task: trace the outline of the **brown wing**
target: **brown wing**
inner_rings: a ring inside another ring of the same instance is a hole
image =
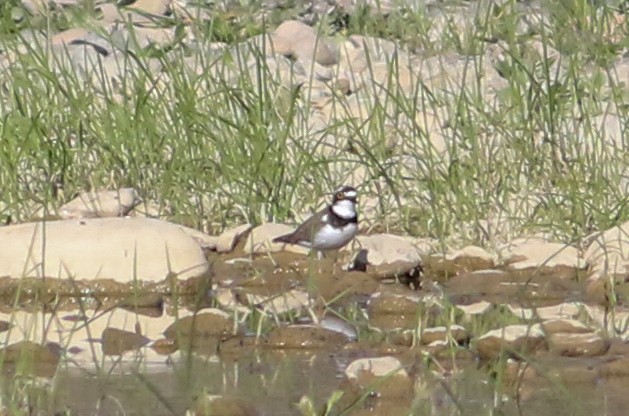
[[[311,241],[315,228],[319,226],[322,221],[322,217],[328,212],[328,208],[320,211],[309,218],[297,228],[294,232],[274,238],[271,242],[279,242],[293,244],[297,244],[302,241]]]

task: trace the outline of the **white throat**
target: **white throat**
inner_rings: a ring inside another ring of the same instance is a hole
[[[346,220],[356,217],[355,203],[349,200],[341,200],[335,202],[332,206],[332,211],[338,216]]]

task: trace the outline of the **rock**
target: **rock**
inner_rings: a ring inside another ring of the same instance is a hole
[[[512,358],[508,358],[505,363],[503,378],[506,384],[509,385],[513,383],[527,383],[538,379],[539,375],[534,366],[530,365],[530,362],[516,360]]]
[[[590,243],[584,254],[584,258],[590,266],[588,280],[591,284],[600,279],[604,278],[618,282],[624,282],[629,279],[629,221],[604,232]]]
[[[99,4],[95,9],[100,15],[100,21],[107,25],[115,22],[119,22],[124,21],[124,17],[117,6],[111,3]]]
[[[169,326],[164,332],[165,337],[171,339],[187,338],[185,339],[213,337],[220,338],[225,338],[233,332],[234,324],[230,315],[218,309],[207,309],[200,313],[193,315],[184,317],[179,319]]]
[[[398,46],[393,42],[383,39],[373,37],[358,35],[351,35],[340,47],[339,73],[344,72],[348,74],[347,77],[351,80],[356,78],[355,74],[358,74],[367,69],[370,62],[379,61],[390,61],[398,52]],[[352,88],[353,92],[357,88]]]
[[[607,108],[603,114],[590,117],[589,123],[579,123],[578,128],[574,133],[578,134],[577,139],[580,145],[592,152],[613,152],[622,149],[626,146],[623,142],[625,140],[625,126],[623,114],[623,110],[619,109],[612,105],[611,108]],[[622,69],[625,74],[617,76],[619,81],[625,79],[627,69]],[[625,67],[629,65],[629,59],[625,58],[623,59]]]
[[[583,308],[583,304],[579,302],[568,302],[545,307],[531,308],[523,308],[519,306],[507,305],[508,309],[517,317],[524,320],[532,320],[539,319],[546,320],[561,319],[570,320],[579,316]]]
[[[620,339],[625,341],[629,340],[629,312],[626,307],[618,306],[615,307],[613,313],[606,307],[598,305],[591,305],[585,304],[584,308],[591,319],[602,329],[608,333],[611,337]]]
[[[232,289],[217,287],[213,292],[213,297],[221,308],[228,311],[238,311],[240,316],[246,316],[251,312],[251,308],[248,306],[242,305],[239,300],[235,295]]]
[[[313,282],[318,289],[318,294],[327,302],[334,302],[346,298],[363,298],[371,296],[377,290],[379,286],[378,282],[369,275],[363,272],[355,271],[330,274],[326,273],[317,273],[313,278]]]
[[[51,343],[58,344],[52,351],[53,355],[64,354],[64,371],[90,371],[95,370],[124,372],[136,368],[138,356],[154,365],[165,365],[171,357],[160,355],[147,346],[142,347],[138,353],[123,354],[117,357],[108,357],[104,355],[106,351],[98,345],[101,334],[110,337],[107,342],[124,348],[136,348],[147,339],[156,340],[163,338],[163,332],[175,318],[166,314],[157,317],[141,314],[112,306],[117,302],[102,296],[104,303],[102,309],[94,309],[95,303],[86,301],[84,310],[74,309],[70,312],[62,312],[70,303],[66,303],[58,309],[47,312],[38,311],[24,312],[26,308],[0,313],[0,319],[10,319],[14,328],[10,331],[0,333],[0,341],[4,345],[11,344],[23,340],[26,335],[30,341],[44,346],[50,350]],[[126,340],[122,341],[116,334],[123,330]],[[183,308],[178,313],[184,313]],[[41,305],[41,300],[36,301]],[[21,364],[28,363],[24,360]],[[42,350],[45,355],[49,354]]]
[[[311,306],[311,301],[308,293],[301,290],[293,289],[293,290],[286,292],[264,296],[257,294],[246,294],[247,302],[250,305],[255,305],[261,309],[264,312],[273,316],[289,312],[298,311]]]
[[[590,333],[592,332],[592,329],[587,327],[587,326],[579,321],[572,319],[551,319],[542,322],[541,325],[542,328],[546,334],[565,333],[577,334]]]
[[[439,327],[426,328],[421,334],[421,344],[430,344],[437,341],[447,342],[448,340],[452,340],[456,342],[456,343],[460,343],[467,339],[468,335],[466,329],[459,325],[452,325],[448,328],[443,326]]]
[[[244,250],[246,254],[266,254],[281,251],[284,249],[299,253],[308,253],[308,249],[298,246],[281,243],[271,243],[272,239],[281,235],[289,233],[295,230],[291,227],[283,224],[266,223],[254,228],[250,233],[245,243]]]
[[[307,63],[313,61],[325,66],[329,66],[338,63],[338,51],[336,45],[332,42],[324,37],[319,35],[315,29],[298,21],[288,20],[279,25],[272,35],[273,50],[277,53],[294,58],[302,63]]]
[[[216,241],[216,251],[220,253],[227,253],[232,251],[242,236],[247,233],[251,230],[252,226],[251,224],[244,224],[226,230],[220,235]]]
[[[71,201],[63,205],[59,210],[60,217],[64,219],[70,219],[104,217],[118,217],[127,215],[133,208],[141,202],[137,192],[132,188],[122,188],[118,190],[105,190],[93,192],[83,192],[77,197]]]
[[[209,395],[205,395],[198,398],[190,410],[186,414],[186,416],[257,416],[262,414],[257,409],[255,405],[239,398],[232,398],[223,396]]]
[[[67,45],[77,41],[81,41],[91,35],[95,35],[95,33],[85,28],[72,28],[56,33],[50,37],[50,45],[55,46]]]
[[[0,358],[3,363],[3,371],[8,372],[12,371],[24,375],[33,375],[41,377],[53,377],[56,371],[60,358],[58,351],[54,348],[49,348],[48,345],[41,345],[28,340],[24,340],[7,346],[4,348],[0,349]]]
[[[105,355],[122,355],[124,352],[137,350],[148,343],[150,340],[140,334],[115,328],[106,328],[101,335],[102,348]]]
[[[511,271],[534,273],[541,276],[550,275],[566,279],[577,279],[579,271],[585,268],[587,265],[585,261],[581,256],[578,250],[574,247],[559,243],[546,242],[538,239],[516,239],[507,246],[502,249],[501,254],[504,259],[505,269]]]
[[[462,249],[452,253],[452,260],[459,272],[466,272],[493,268],[495,265],[495,260],[493,255],[483,248],[475,246],[467,246]]]
[[[488,359],[495,358],[504,352],[510,355],[513,353],[522,354],[530,354],[540,349],[545,348],[544,334],[539,324],[532,325],[511,325],[498,329],[490,331],[477,339],[476,347],[481,357]]]
[[[603,338],[593,332],[585,333],[569,333],[560,332],[550,334],[548,338],[548,342],[551,352],[564,356],[596,356],[604,354],[608,350],[610,346],[609,340]]]
[[[139,10],[147,14],[151,14],[157,16],[164,16],[171,7],[173,0],[136,0],[127,5],[134,9]]]
[[[399,6],[394,1],[388,0],[333,0],[333,4],[340,8],[345,12],[351,15],[363,12],[358,8],[363,7],[368,8],[368,12],[370,16],[374,16],[381,15],[386,16],[393,10],[394,10]]]
[[[508,82],[485,60],[483,66],[478,66],[477,58],[450,53],[445,53],[422,59],[416,56],[404,57],[398,57],[397,60],[379,61],[373,63],[368,73],[367,85],[372,85],[385,89],[397,87],[404,93],[413,94],[420,83],[431,89],[436,96],[449,93],[454,87],[465,88],[473,82],[478,84],[480,89],[479,93],[483,95],[486,100],[491,101],[497,92],[508,86]]]
[[[539,318],[545,320],[550,320],[554,319],[561,320],[571,320],[579,316],[583,310],[583,304],[580,302],[565,302],[560,304],[551,306],[541,307],[536,308],[536,313]]]
[[[493,305],[489,302],[485,301],[481,301],[466,305],[455,304],[456,308],[462,311],[468,317],[477,315],[481,315],[487,312],[492,309],[493,309]]]
[[[276,349],[306,349],[335,348],[348,342],[348,337],[341,333],[313,325],[290,325],[275,328],[270,332],[265,342],[265,346]]]
[[[0,275],[18,279],[24,277],[72,278],[77,280],[110,279],[127,282],[137,281],[157,282],[174,275],[179,279],[202,276],[209,272],[209,265],[199,245],[176,225],[164,221],[140,218],[110,218],[106,219],[88,219],[30,223],[0,227],[0,241],[4,242],[0,255]]]
[[[402,376],[408,376],[407,372],[400,361],[394,357],[377,357],[375,358],[370,358],[358,359],[350,363],[345,370],[345,376],[349,379],[358,379],[361,377],[361,373],[368,373],[376,377],[380,377],[397,375]]]
[[[465,273],[453,276],[447,281],[448,292],[455,302],[459,299],[475,299],[480,297],[498,301],[506,297],[508,298],[516,294],[523,289],[528,289],[533,285],[527,282],[527,278],[523,279],[515,279],[512,272],[508,272],[501,270],[491,269]],[[426,274],[431,275],[435,272],[434,269],[428,268]],[[447,273],[444,277],[449,277]]]
[[[179,225],[179,228],[192,238],[198,243],[200,247],[206,250],[216,250],[218,243],[219,237],[209,235],[203,232],[196,229]]]
[[[413,383],[407,372],[400,361],[396,358],[391,356],[382,356],[384,357],[366,358],[358,359],[350,363],[345,370],[345,375],[351,385],[355,386],[360,390],[372,390],[375,397],[386,399],[408,397],[413,392]]]
[[[369,266],[367,269],[367,273],[373,278],[378,281],[394,279],[399,282],[415,289],[419,288],[419,284],[423,268],[415,262],[396,261],[396,262],[384,264],[377,266]]]
[[[569,357],[564,358],[553,356],[548,366],[545,362],[539,363],[539,368],[544,368],[544,373],[543,377],[553,382],[566,386],[573,386],[578,383],[581,384],[588,384],[594,389],[601,381],[601,376],[598,368],[586,360],[581,360]]]
[[[604,377],[625,377],[629,376],[629,357],[624,356],[620,357],[614,357],[610,360],[603,363],[600,367],[599,374]]]
[[[153,46],[162,48],[170,45],[175,41],[176,35],[176,30],[171,27],[161,28],[163,27],[143,27],[133,26],[132,32],[124,28],[118,35],[118,40],[123,39],[126,48],[139,49],[144,49]]]
[[[386,331],[415,328],[417,326],[419,309],[419,299],[409,299],[408,297],[378,292],[370,300],[368,305],[369,325],[372,329]]]
[[[368,250],[368,258],[369,264],[377,266],[399,262],[419,265],[422,260],[416,247],[404,237],[388,234],[375,234],[367,236],[357,236],[356,239],[362,248]]]
[[[468,272],[491,269],[495,266],[495,261],[494,256],[484,249],[476,246],[467,246],[462,249],[452,253],[442,254],[433,254],[424,256],[425,266],[431,270],[441,275],[446,275],[450,276]]]

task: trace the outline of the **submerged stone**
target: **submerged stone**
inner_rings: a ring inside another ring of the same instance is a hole
[[[124,352],[136,350],[147,344],[150,340],[140,334],[115,328],[106,328],[101,335],[102,348],[105,355],[122,355]]]
[[[496,358],[503,352],[509,355],[530,354],[535,352],[540,349],[545,348],[545,339],[544,334],[539,324],[532,325],[511,325],[498,329],[490,331],[478,338],[476,343],[476,347],[481,357],[487,359]]]
[[[383,357],[365,358],[357,359],[349,364],[345,371],[345,376],[348,381],[351,388],[360,392],[371,391],[374,396],[386,400],[407,398],[412,395],[413,389],[413,381],[399,359],[391,356],[381,356]]]
[[[261,414],[256,408],[254,404],[246,402],[245,400],[223,396],[209,395],[205,395],[198,398],[190,410],[185,415],[192,416],[256,416]]]
[[[560,332],[549,335],[548,340],[550,351],[563,356],[595,356],[604,354],[610,348],[610,341],[592,332],[588,333],[564,333]]]
[[[212,337],[225,338],[233,332],[234,325],[230,316],[226,313],[217,309],[209,309],[197,314],[181,318],[176,321],[172,324],[164,331],[164,335],[170,339],[205,337]]]
[[[312,325],[292,325],[273,329],[269,334],[265,342],[265,346],[272,348],[285,349],[309,349],[332,348],[344,344],[348,342],[348,337],[341,333]]]
[[[60,355],[57,348],[53,348],[30,341],[24,340],[8,346],[0,350],[0,358],[3,364],[2,370],[17,373],[34,375],[42,377],[52,377],[55,373],[60,359]]]

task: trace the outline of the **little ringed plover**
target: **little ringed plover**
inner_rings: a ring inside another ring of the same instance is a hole
[[[357,190],[350,186],[343,186],[335,190],[332,203],[303,222],[294,232],[275,238],[271,241],[298,245],[319,251],[319,257],[322,250],[332,250],[341,248],[351,241],[356,234],[358,229],[357,225],[358,221],[356,209],[357,201]]]

